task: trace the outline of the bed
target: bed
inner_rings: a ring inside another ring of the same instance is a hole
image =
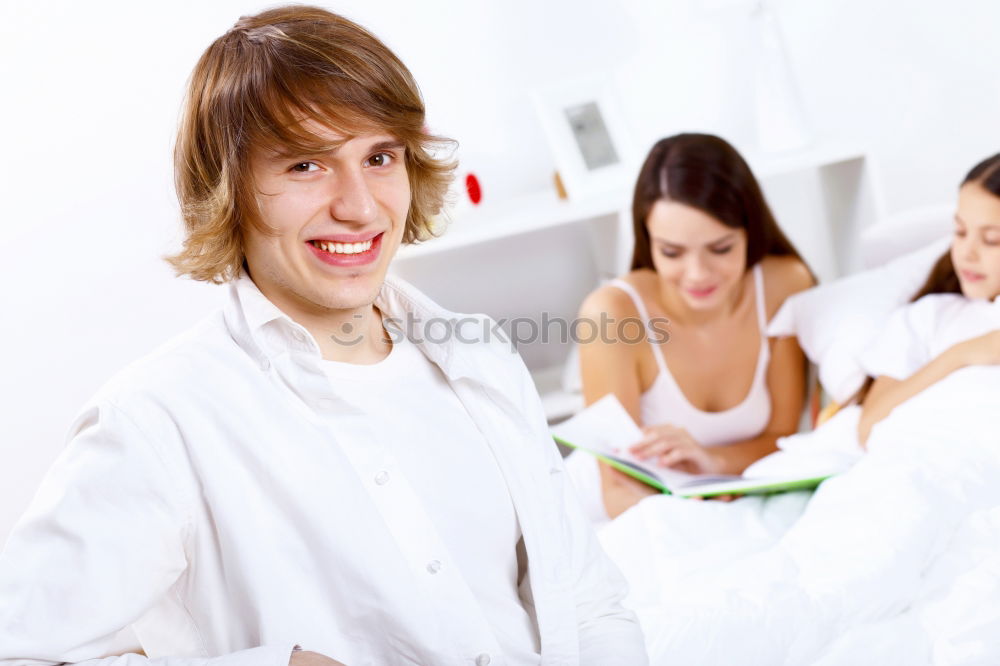
[[[732,503],[698,502],[665,496],[648,498],[598,530],[600,541],[631,583],[627,603],[640,617],[652,663],[802,665],[919,664],[1000,664],[1000,367],[973,367],[956,372],[899,407],[872,430],[868,453],[846,473],[827,481],[815,491],[739,499]],[[865,341],[863,327],[877,328],[889,312],[906,300],[948,241],[940,237],[931,244],[843,282],[819,290],[775,317],[772,333],[798,333],[829,394],[842,399],[856,388],[859,370],[849,362]],[[853,433],[859,408],[846,408],[827,426],[786,445],[858,446],[846,433]],[[816,322],[816,316],[852,322],[852,335],[831,335],[832,320]]]

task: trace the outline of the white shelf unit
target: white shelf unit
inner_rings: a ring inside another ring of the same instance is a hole
[[[484,312],[497,320],[506,320],[526,338],[531,334],[531,319],[538,324],[539,339],[519,347],[541,393],[550,421],[566,418],[583,406],[579,393],[564,390],[575,369],[564,369],[572,347],[560,326],[542,327],[543,317],[572,321],[583,298],[604,280],[627,271],[631,256],[631,191],[618,191],[583,201],[564,201],[548,190],[473,209],[455,219],[440,237],[401,250],[392,271],[416,284],[449,309],[464,312]],[[781,226],[821,280],[828,280],[860,268],[859,243],[862,231],[880,217],[883,209],[870,158],[863,150],[828,141],[810,149],[784,155],[747,157]]]

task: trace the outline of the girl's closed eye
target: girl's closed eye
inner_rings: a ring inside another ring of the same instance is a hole
[[[727,245],[729,246],[713,248],[712,247],[711,252],[718,255],[723,255],[729,253],[733,249],[733,245]]]

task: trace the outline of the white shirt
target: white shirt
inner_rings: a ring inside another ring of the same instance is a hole
[[[336,392],[365,415],[366,431],[356,433],[338,426],[338,442],[362,476],[374,475],[390,502],[403,505],[420,503],[432,521],[442,550],[428,554],[428,569],[437,573],[434,582],[450,591],[439,599],[464,598],[466,606],[479,605],[509,665],[538,665],[540,660],[537,629],[518,592],[519,570],[518,553],[521,531],[507,486],[490,448],[438,367],[429,361],[405,335],[398,334],[387,358],[370,365],[323,361],[322,365]],[[453,623],[452,627],[463,632],[464,622]],[[451,612],[447,607],[440,610],[444,616]],[[366,439],[373,431],[375,439]]]
[[[873,377],[883,375],[899,380],[905,380],[944,351],[958,343],[1000,328],[1000,297],[990,301],[982,299],[969,299],[960,294],[931,294],[898,309],[892,314],[884,329],[862,354],[859,360],[866,372]]]
[[[339,439],[340,426],[360,433],[370,424],[333,386],[322,370],[319,349],[309,333],[274,307],[245,277],[233,284],[227,308],[116,377],[85,407],[71,428],[71,439],[0,555],[0,663],[80,662],[105,656],[117,631],[131,623],[149,658],[180,666],[285,666],[294,643],[350,664],[502,664],[506,662],[481,607],[427,565],[445,550],[423,505],[394,502],[376,474],[360,474]],[[440,369],[492,451],[508,489],[523,536],[528,567],[519,592],[536,616],[543,664],[645,664],[646,658],[635,616],[620,606],[625,584],[596,542],[570,491],[529,374],[506,342],[464,344],[454,336],[438,345],[424,340],[415,344]],[[445,327],[463,321],[401,282],[387,281],[376,304],[382,312]],[[133,654],[125,662],[136,665],[146,659]],[[443,474],[457,473],[441,460]]]

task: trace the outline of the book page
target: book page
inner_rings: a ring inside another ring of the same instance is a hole
[[[615,395],[609,394],[566,421],[553,427],[552,434],[569,445],[615,461],[627,467],[637,470],[658,481],[669,491],[694,484],[736,479],[740,477],[714,475],[695,475],[651,463],[637,458],[628,452],[628,448],[642,438],[642,430],[637,426]]]

